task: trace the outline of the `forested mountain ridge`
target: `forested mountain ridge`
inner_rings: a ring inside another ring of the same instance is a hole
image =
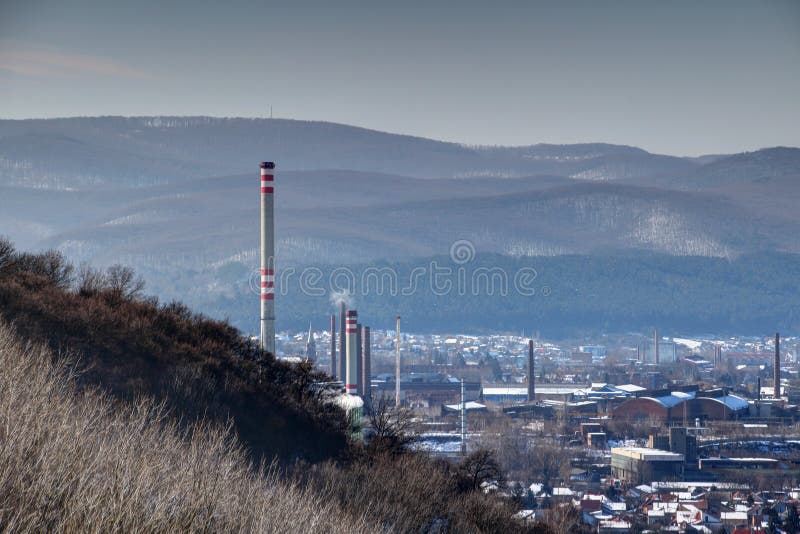
[[[596,143],[569,145],[542,144],[516,147],[475,147],[322,122],[275,119],[231,119],[204,117],[93,117],[0,122],[0,234],[8,235],[22,248],[36,250],[56,248],[76,263],[87,261],[102,268],[120,262],[142,272],[152,290],[167,298],[183,298],[200,310],[231,319],[235,325],[250,331],[254,314],[241,287],[257,267],[258,220],[257,163],[265,158],[277,160],[276,244],[279,269],[323,265],[357,266],[368,262],[400,262],[446,255],[454,242],[468,240],[478,256],[499,255],[522,260],[575,255],[591,258],[615,253],[664,254],[680,262],[695,257],[733,261],[742,256],[800,252],[800,148],[778,147],[738,154],[685,158],[653,154],[635,147]],[[297,317],[304,305],[290,292],[278,305],[287,307],[283,317]],[[511,323],[525,320],[522,307]],[[564,316],[579,319],[578,308]],[[570,272],[580,280],[591,273]]]

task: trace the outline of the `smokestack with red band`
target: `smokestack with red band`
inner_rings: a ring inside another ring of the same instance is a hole
[[[357,363],[356,361],[358,352],[357,341],[357,311],[349,309],[346,313],[346,368],[345,387],[346,393],[353,395],[358,395],[358,388]]]
[[[261,311],[260,315],[261,329],[261,346],[263,350],[275,354],[274,303],[274,198],[274,172],[275,164],[271,162],[262,162],[260,166],[261,182],[260,192],[261,206],[261,266],[260,273],[261,277],[260,292]]]
[[[330,345],[330,373],[331,377],[336,378],[337,374],[336,347],[336,318],[333,313],[330,317],[330,332],[331,336]]]

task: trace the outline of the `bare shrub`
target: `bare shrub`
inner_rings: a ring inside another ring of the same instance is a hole
[[[92,267],[86,263],[81,263],[78,270],[76,285],[76,289],[79,295],[83,297],[87,297],[92,296],[107,288],[107,278],[103,272]]]
[[[17,254],[13,261],[15,268],[27,271],[31,273],[45,278],[47,282],[57,287],[64,289],[68,288],[72,283],[74,276],[74,267],[65,258],[61,252],[54,250],[50,250],[40,254],[35,254],[25,253]]]
[[[402,533],[497,532],[531,532],[530,528],[512,517],[517,510],[510,500],[460,487],[457,468],[444,460],[436,461],[422,454],[412,452],[399,454],[379,453],[362,456],[344,469],[329,462],[295,472],[301,481],[308,481],[314,486],[336,498],[344,507],[370,510],[371,517],[386,531]]]
[[[416,423],[413,417],[413,412],[407,408],[397,407],[383,395],[368,413],[368,447],[374,452],[387,452],[393,454],[397,454],[403,451],[417,439],[417,430]]]
[[[13,261],[15,252],[15,248],[12,242],[7,238],[3,236],[0,236],[0,272],[1,272],[10,266]]]
[[[54,363],[50,354],[42,348],[21,344],[7,326],[0,322],[0,530],[20,532],[71,531],[183,532],[188,531],[250,532],[329,532],[332,524],[356,533],[381,530],[367,524],[362,514],[368,508],[348,508],[357,512],[345,512],[330,496],[279,479],[274,470],[249,466],[246,454],[228,429],[203,422],[181,428],[168,417],[162,408],[145,399],[130,404],[116,403],[98,392],[77,392],[67,364]]]
[[[137,276],[132,268],[116,264],[108,268],[106,272],[106,278],[108,287],[114,296],[126,300],[131,300],[139,297],[144,289],[145,283],[141,276]]]

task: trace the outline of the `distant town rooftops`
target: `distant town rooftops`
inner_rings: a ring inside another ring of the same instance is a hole
[[[643,391],[646,391],[646,388],[633,384],[625,384],[621,385],[614,386],[618,389],[630,393],[635,393]]]

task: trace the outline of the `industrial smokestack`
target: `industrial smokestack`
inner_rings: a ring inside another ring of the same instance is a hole
[[[654,331],[654,355],[655,363],[657,366],[660,362],[659,351],[659,341],[658,332],[656,328]]]
[[[460,407],[461,417],[461,454],[465,456],[467,449],[466,439],[467,431],[466,408],[466,404],[465,383],[463,377],[461,380],[461,403]]]
[[[535,402],[535,389],[534,366],[534,343],[532,339],[528,343],[528,385],[527,398],[528,402]]]
[[[334,313],[330,317],[330,333],[331,337],[330,342],[330,374],[333,378],[337,378],[337,370],[336,347],[336,318]]]
[[[780,363],[780,334],[776,332],[775,337],[775,343],[774,366],[774,375],[773,379],[774,385],[774,398],[779,400],[780,396],[780,378],[781,374]]]
[[[349,309],[346,313],[346,372],[345,385],[346,393],[353,395],[358,395],[357,358],[358,349],[357,344],[357,311]]]
[[[364,393],[363,368],[362,337],[362,325],[358,322],[356,333],[356,357],[355,361],[356,365],[357,393],[363,397]]]
[[[346,331],[345,304],[343,300],[340,304],[340,312],[339,319],[340,317],[339,338],[339,365],[338,378],[344,383],[346,383]]]
[[[401,367],[400,354],[400,322],[401,316],[396,316],[396,327],[395,350],[396,354],[395,369],[395,406],[400,407],[400,371]]]
[[[371,353],[370,326],[364,326],[362,333],[362,355],[363,359],[362,366],[362,381],[363,395],[368,403],[371,398]]]
[[[274,253],[274,172],[275,164],[271,162],[262,162],[260,166],[261,194],[261,265],[260,269],[261,281],[260,300],[261,304],[260,315],[260,329],[261,349],[271,353],[275,354],[274,275],[275,258]]]
[[[761,396],[761,378],[759,375],[757,378],[757,383],[756,400],[760,402]]]

